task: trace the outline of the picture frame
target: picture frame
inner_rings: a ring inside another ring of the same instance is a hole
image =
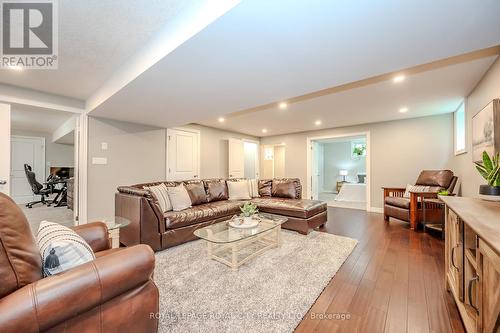
[[[500,152],[500,99],[495,99],[486,105],[483,109],[473,116],[472,121],[472,157],[474,162],[478,162],[482,161],[482,155],[485,150],[490,156],[494,156],[498,152]]]

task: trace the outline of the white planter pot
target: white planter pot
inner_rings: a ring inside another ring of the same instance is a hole
[[[245,217],[244,216],[243,221],[244,219],[243,224],[247,224],[248,225],[253,223],[253,217],[251,216],[249,217]]]

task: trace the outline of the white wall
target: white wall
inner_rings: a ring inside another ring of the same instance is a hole
[[[340,170],[348,170],[348,176],[346,176],[346,180],[350,182],[358,182],[357,173],[366,173],[366,158],[363,156],[355,159],[351,157],[352,154],[351,141],[347,141],[343,142],[322,143],[323,148],[324,164],[323,170],[324,174],[324,180],[322,184],[325,191],[334,191],[336,188],[336,182],[342,179],[342,177],[338,175]]]
[[[114,196],[119,185],[130,185],[138,183],[162,180],[166,179],[166,129],[112,120],[89,117],[88,169],[88,220],[114,217]],[[257,138],[198,125],[188,125],[184,127],[200,130],[200,178],[227,177],[228,169],[228,139],[232,137],[259,140]],[[92,165],[92,157],[107,157],[107,165]],[[108,145],[108,150],[102,150],[101,145],[105,141]]]
[[[259,138],[238,133],[227,131],[217,129],[200,125],[192,124],[183,127],[200,130],[200,178],[224,178],[228,177],[228,139],[231,138],[253,140],[258,142]]]
[[[50,171],[50,167],[74,167],[74,146],[70,145],[54,143],[52,141],[52,133],[41,132],[24,130],[12,129],[12,135],[26,136],[39,137],[45,137],[45,164],[45,175],[37,175],[37,180],[42,183],[48,175]]]
[[[112,218],[114,214],[114,196],[118,186],[165,179],[165,129],[142,125],[110,120],[89,117],[88,130],[88,161],[87,216],[89,222],[95,220],[106,218]],[[92,157],[107,158],[107,165],[92,165]],[[107,143],[108,149],[103,151],[100,144]]]
[[[369,131],[371,136],[371,193],[372,207],[383,208],[382,186],[404,186],[408,183],[414,183],[422,169],[441,169],[449,167],[449,162],[453,153],[453,125],[452,114],[410,119],[315,131],[286,135],[267,137],[261,139],[261,145],[285,143],[286,147],[285,160],[285,173],[287,177],[299,177],[305,189],[307,185],[307,145],[306,141],[308,137],[313,137],[354,133]]]
[[[462,196],[478,196],[479,185],[485,184],[484,179],[479,175],[474,166],[471,153],[472,149],[472,117],[491,101],[496,98],[500,98],[500,61],[498,58],[496,61],[466,99],[465,108],[467,123],[467,131],[466,135],[467,139],[466,145],[467,149],[467,153],[455,156],[452,161],[452,165],[462,183],[461,190]]]

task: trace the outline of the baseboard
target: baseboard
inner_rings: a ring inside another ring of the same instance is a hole
[[[383,212],[383,208],[374,207],[370,207],[369,212],[380,213],[382,214]]]

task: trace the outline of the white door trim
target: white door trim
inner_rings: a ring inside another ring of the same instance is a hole
[[[74,211],[75,225],[85,224],[88,223],[87,217],[88,215],[87,199],[88,163],[88,114],[81,114],[77,119],[75,129],[76,138],[79,139],[75,143],[75,155],[77,159],[75,162],[75,174],[74,185],[75,189],[74,198]]]
[[[168,173],[169,165],[169,160],[168,143],[169,131],[174,130],[183,131],[197,134],[197,145],[198,149],[197,150],[198,160],[197,171],[198,179],[202,179],[200,172],[201,158],[201,148],[200,144],[201,140],[201,131],[196,129],[193,129],[185,127],[175,127],[173,128],[167,128],[165,132],[165,163],[166,161],[165,168],[165,179],[169,181],[169,171]]]
[[[372,211],[371,202],[371,146],[370,131],[365,131],[361,132],[356,132],[341,134],[336,134],[313,137],[306,137],[307,160],[307,164],[306,193],[308,199],[311,198],[312,192],[311,186],[312,168],[312,157],[311,153],[312,141],[327,139],[341,138],[346,137],[365,136],[367,145],[366,154],[366,211]]]

